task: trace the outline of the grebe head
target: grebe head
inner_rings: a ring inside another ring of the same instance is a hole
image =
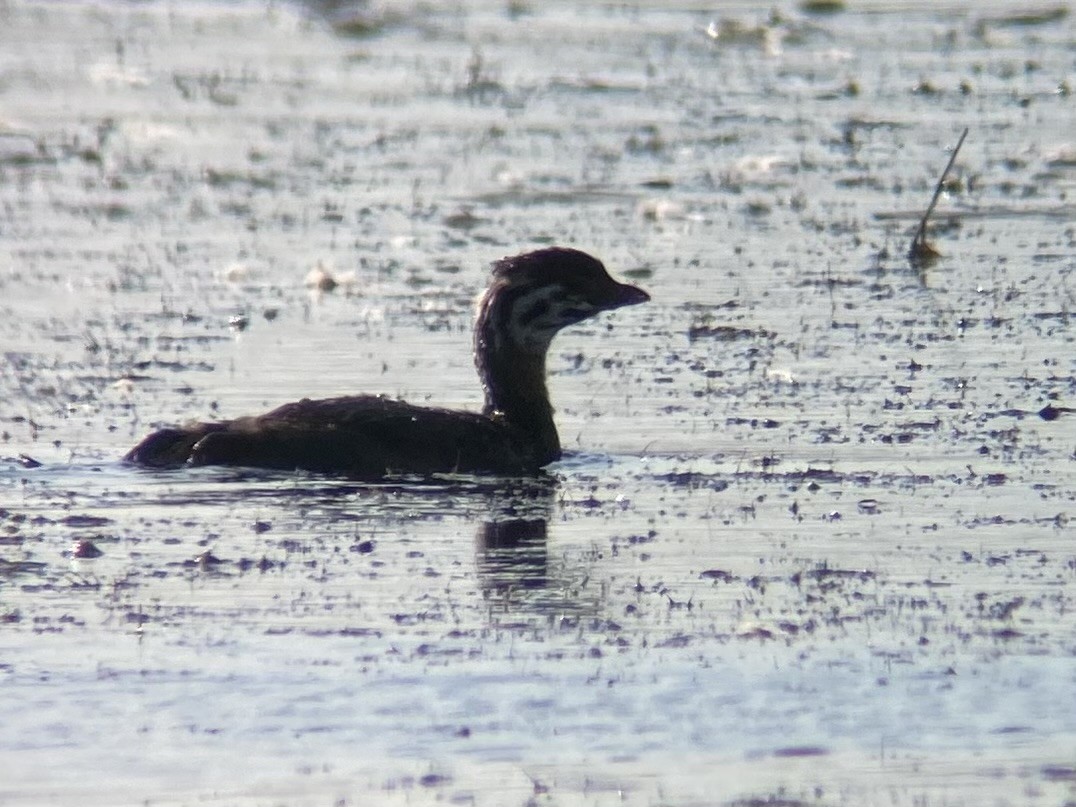
[[[599,260],[579,250],[559,247],[552,247],[501,259],[492,266],[493,281],[478,303],[477,352],[508,349],[531,355],[541,355],[546,352],[552,339],[559,330],[605,311],[649,301],[649,295],[637,287],[614,280]]]

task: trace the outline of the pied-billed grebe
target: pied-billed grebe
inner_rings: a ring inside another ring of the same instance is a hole
[[[125,460],[146,467],[165,468],[186,465],[225,465],[335,473],[368,479],[397,474],[475,473],[480,474],[532,473],[562,456],[547,390],[545,364],[550,341],[559,330],[605,311],[648,301],[650,295],[637,287],[615,281],[596,258],[575,249],[547,248],[500,260],[493,265],[492,282],[477,305],[474,341],[475,362],[485,391],[485,406],[480,413],[417,406],[375,394],[293,402],[261,415],[214,423],[195,423],[153,432],[125,456]]]

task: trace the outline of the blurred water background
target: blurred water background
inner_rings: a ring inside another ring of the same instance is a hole
[[[578,804],[1061,805],[1076,802],[1076,416],[1076,140],[1076,25],[1070,4],[868,2],[745,4],[522,2],[323,3],[34,3],[0,1],[0,792],[1,804]],[[380,391],[418,402],[477,408],[482,396],[470,359],[471,306],[495,258],[554,242],[589,250],[654,299],[561,334],[550,357],[551,389],[568,457],[539,480],[390,480],[382,484],[218,469],[148,473],[117,461],[147,431],[162,424],[251,413],[303,396]],[[969,129],[929,232],[942,257],[928,267],[908,262],[908,242],[963,128]]]

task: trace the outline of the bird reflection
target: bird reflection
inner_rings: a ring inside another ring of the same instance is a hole
[[[183,485],[155,490],[149,503],[195,510],[203,507],[214,513],[222,504],[234,502],[238,494],[272,514],[279,505],[282,533],[290,528],[305,534],[314,525],[332,524],[348,534],[383,535],[411,532],[401,525],[463,521],[476,525],[474,548],[474,584],[489,608],[489,619],[499,624],[533,617],[571,619],[602,612],[602,593],[590,578],[594,557],[592,547],[571,540],[550,544],[557,536],[549,523],[561,524],[559,478],[545,473],[523,478],[467,477],[409,478],[373,483],[246,469],[206,468],[182,475]],[[370,542],[371,558],[377,558],[377,542]],[[403,573],[389,568],[378,574]],[[275,519],[266,515],[264,522],[268,527]]]
[[[549,525],[557,506],[558,480],[548,475],[540,483],[504,489],[488,501],[489,508],[475,535],[475,562],[478,586],[491,609],[489,617],[493,623],[513,622],[526,615],[571,621],[580,616],[598,613],[601,609],[601,594],[590,584],[590,563],[578,545],[564,544],[551,554]]]
[[[547,547],[547,520],[543,518],[523,518],[482,523],[476,535],[476,565],[487,594],[496,593],[502,595],[508,594],[514,589],[541,589],[547,587],[549,582]]]

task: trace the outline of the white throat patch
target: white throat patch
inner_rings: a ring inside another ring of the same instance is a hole
[[[509,336],[516,345],[525,351],[536,354],[546,352],[553,338],[560,329],[578,322],[597,312],[596,307],[586,301],[571,295],[560,286],[546,286],[520,295],[514,302],[508,321]]]

